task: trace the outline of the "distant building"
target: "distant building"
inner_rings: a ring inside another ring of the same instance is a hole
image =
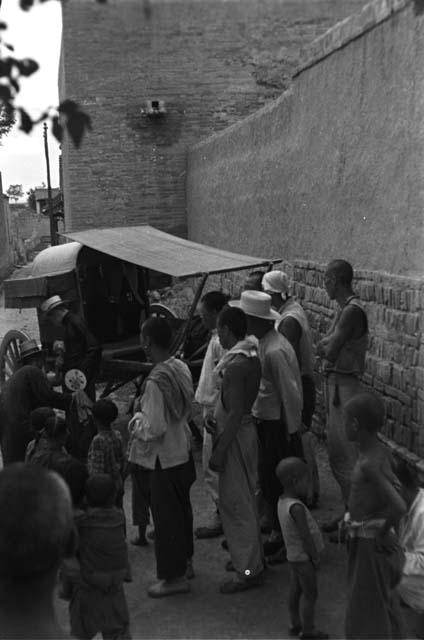
[[[43,187],[36,187],[34,190],[34,197],[36,209],[37,214],[47,213],[48,209],[48,189]],[[59,188],[52,188],[51,191],[52,200],[54,200],[59,197],[60,197],[61,193]]]
[[[150,0],[150,17],[142,0],[110,0],[107,4],[77,0],[63,4],[63,31],[59,81],[60,99],[76,100],[91,115],[93,128],[79,149],[75,149],[66,137],[62,145],[65,224],[67,230],[148,222],[162,229],[179,234],[186,234],[185,172],[187,148],[203,138],[236,122],[278,96],[288,86],[299,49],[329,28],[332,24],[358,10],[365,0],[186,0]]]

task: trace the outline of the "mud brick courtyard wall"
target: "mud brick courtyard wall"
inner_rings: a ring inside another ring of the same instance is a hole
[[[384,435],[411,452],[424,457],[424,351],[422,333],[424,317],[424,191],[423,187],[424,151],[424,64],[424,3],[405,0],[374,0],[358,14],[341,22],[307,48],[290,90],[243,121],[193,147],[189,155],[187,187],[189,238],[223,248],[266,257],[281,258],[293,279],[294,291],[306,308],[316,340],[325,333],[334,310],[323,288],[323,267],[331,258],[342,257],[352,262],[356,273],[355,287],[368,309],[371,339],[363,382],[382,396],[388,412]],[[221,283],[236,295],[240,284],[231,277]],[[322,398],[320,389],[317,422],[322,424]]]
[[[92,118],[93,129],[78,150],[66,138],[62,144],[65,221],[67,230],[148,222],[162,229],[187,235],[185,185],[188,147],[214,132],[222,129],[251,113],[280,94],[290,80],[300,47],[326,31],[328,27],[363,5],[365,0],[207,0],[150,0],[151,15],[146,17],[142,0],[110,0],[104,4],[82,0],[63,3],[63,34],[60,73],[60,98],[76,100]],[[165,101],[166,116],[154,119],[141,114],[148,99]]]

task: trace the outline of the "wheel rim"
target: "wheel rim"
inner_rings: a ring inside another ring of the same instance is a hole
[[[12,330],[6,334],[0,346],[0,388],[6,383],[19,367],[20,361],[20,343],[30,338],[23,332],[15,330]]]

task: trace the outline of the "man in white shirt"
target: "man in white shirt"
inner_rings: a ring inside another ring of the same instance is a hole
[[[202,464],[206,486],[209,494],[214,504],[214,511],[211,519],[206,526],[198,527],[195,531],[196,538],[212,538],[222,535],[223,531],[219,514],[218,485],[218,475],[210,469],[209,463],[212,453],[212,436],[208,431],[208,422],[213,423],[214,412],[219,396],[219,379],[213,371],[225,352],[220,343],[217,332],[217,317],[228,301],[228,297],[220,291],[212,291],[207,293],[202,297],[200,305],[200,313],[203,323],[207,329],[211,331],[211,337],[204,360],[194,400],[201,405],[204,428],[203,437]]]
[[[189,591],[188,571],[193,578],[192,564],[193,548],[193,517],[190,499],[190,489],[195,479],[194,464],[190,449],[190,433],[187,420],[191,413],[193,394],[193,385],[190,371],[185,363],[171,356],[172,330],[168,322],[161,318],[152,317],[144,322],[141,332],[142,343],[154,366],[144,384],[138,412],[134,415],[129,425],[130,436],[128,461],[150,471],[151,508],[155,530],[155,548],[158,582],[149,587],[148,596],[157,598]]]
[[[275,473],[276,465],[284,458],[289,456],[304,457],[300,433],[302,408],[302,389],[300,372],[295,352],[288,340],[275,329],[275,321],[279,318],[279,314],[271,308],[271,297],[266,293],[254,291],[244,291],[240,300],[231,302],[231,306],[238,306],[248,315],[248,333],[256,336],[259,341],[259,356],[262,368],[262,374],[259,392],[252,410],[256,423],[260,446],[259,479],[262,492],[271,510],[272,528],[269,540],[264,544],[265,555],[271,555],[283,547],[283,541],[277,511],[278,500],[283,489]]]

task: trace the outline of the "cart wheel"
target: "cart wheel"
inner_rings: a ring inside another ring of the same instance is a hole
[[[19,330],[10,330],[5,335],[0,345],[0,390],[17,369],[19,365],[20,355],[20,343],[30,339],[27,334]]]
[[[159,303],[155,303],[150,305],[150,316],[153,316],[165,319],[171,321],[176,319],[176,315],[171,309],[166,306]]]

